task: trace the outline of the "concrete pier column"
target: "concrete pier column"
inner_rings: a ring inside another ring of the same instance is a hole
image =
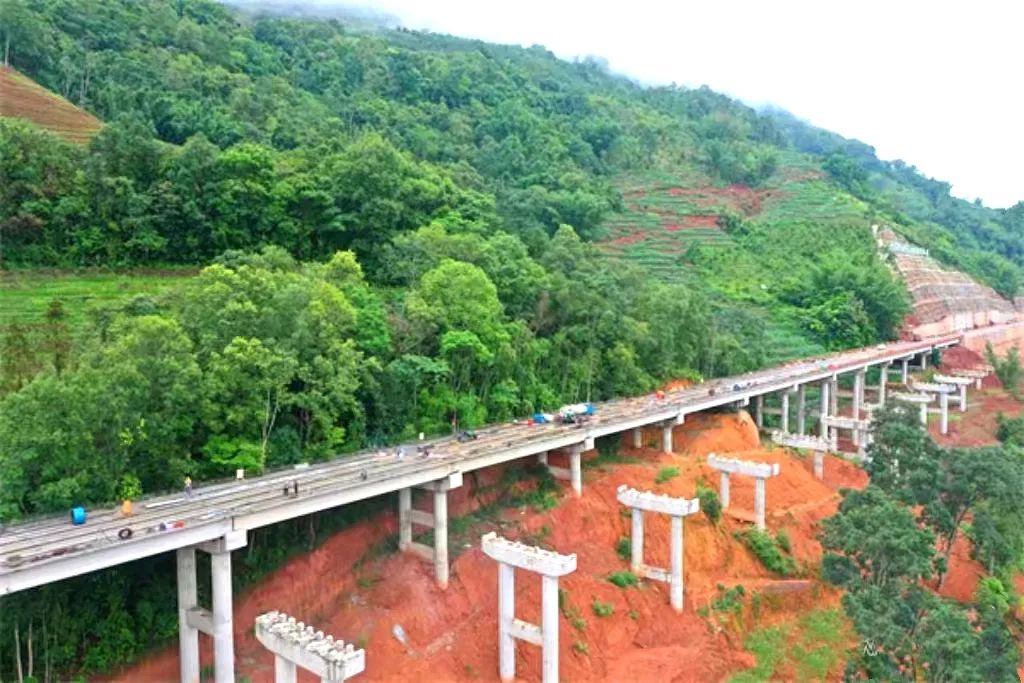
[[[923,352],[925,353],[921,353],[920,364],[920,370],[924,372],[927,368],[927,362],[928,352]]]
[[[515,618],[515,568],[511,565],[501,562],[499,566],[499,672],[501,680],[507,682],[513,681],[515,677],[515,644],[511,631],[511,627]]]
[[[967,385],[962,383],[959,387],[960,405],[960,412],[967,412]]]
[[[878,403],[880,406],[884,406],[886,401],[886,391],[889,371],[890,363],[886,363],[881,366],[881,369],[878,390]]]
[[[671,454],[673,451],[673,425],[667,425],[662,427],[662,448],[663,452]]]
[[[797,433],[803,436],[806,432],[806,392],[805,385],[801,384],[798,388],[797,393],[797,407],[796,411],[797,427]]]
[[[781,430],[785,433],[789,433],[789,393],[787,389],[780,394],[781,405],[780,410]]]
[[[634,573],[639,573],[640,569],[643,564],[644,530],[644,511],[638,508],[633,508],[631,512],[632,519],[631,534],[631,568]]]
[[[683,563],[684,547],[683,516],[673,515],[671,519],[671,548],[670,571],[671,590],[670,603],[677,613],[683,611],[684,598]]]
[[[754,398],[755,418],[756,425],[759,429],[763,428],[764,406],[764,395],[759,395]]]
[[[449,579],[448,546],[448,537],[447,528],[448,524],[447,501],[447,489],[439,487],[434,492],[434,509],[433,513],[434,529],[434,561],[436,581],[441,588],[447,588]]]
[[[559,654],[558,649],[559,633],[558,580],[557,576],[542,575],[542,619],[541,628],[543,641],[542,652],[542,682],[547,683],[556,683],[559,679]]]
[[[823,380],[820,385],[820,404],[819,427],[819,437],[823,439],[828,439],[828,428],[826,422],[829,415],[830,399],[829,395],[831,383],[830,380]]]
[[[212,591],[213,609],[212,613],[214,648],[214,671],[216,683],[235,683],[234,665],[231,556],[230,550],[211,553]]]
[[[853,418],[859,420],[861,416],[861,410],[865,385],[865,371],[859,370],[854,373],[854,379],[852,403],[852,414]],[[854,445],[859,445],[860,442],[858,430],[854,429],[852,432],[852,441]]]
[[[633,448],[637,449],[642,448],[643,444],[643,432],[642,428],[634,428],[632,431],[632,442]]]
[[[720,493],[719,495],[722,511],[728,508],[730,500],[730,476],[729,472],[722,471],[720,475]]]
[[[295,663],[279,655],[275,655],[275,683],[296,683],[297,679],[297,668]]]
[[[411,546],[412,540],[412,522],[411,518],[412,504],[412,492],[411,488],[399,489],[399,549],[404,552]]]
[[[834,376],[831,380],[830,393],[830,405],[829,414],[832,416],[839,416],[839,386],[838,377]]]
[[[177,549],[177,578],[178,600],[180,683],[199,683],[200,675],[198,629],[191,625],[188,616],[188,611],[198,606],[197,577],[195,547]]]
[[[819,479],[823,479],[824,453],[820,451],[814,451],[814,476]]]
[[[548,463],[548,451],[543,452],[538,454],[538,463],[547,467]]]
[[[946,435],[948,431],[948,393],[939,393],[940,411],[940,432],[942,435]]]
[[[927,430],[928,418],[928,407],[926,403],[922,403],[920,406],[920,417],[921,423]]]
[[[902,383],[907,384],[909,380],[909,359],[902,359],[901,362]]]
[[[570,465],[571,485],[576,497],[582,497],[582,450],[578,449],[574,449],[569,453]]]
[[[755,497],[754,501],[756,525],[760,529],[765,529],[766,489],[766,479],[758,476],[755,480]]]

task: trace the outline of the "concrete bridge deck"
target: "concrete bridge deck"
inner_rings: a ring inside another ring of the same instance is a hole
[[[505,423],[479,429],[477,440],[460,444],[454,437],[404,445],[405,455],[399,460],[394,446],[385,451],[363,452],[303,469],[279,470],[249,479],[198,487],[190,498],[181,493],[136,501],[134,515],[125,518],[118,509],[90,509],[87,524],[73,527],[66,514],[15,524],[0,530],[0,596],[175,549],[185,548],[226,536],[380,495],[441,480],[452,475],[574,446],[592,447],[595,438],[646,426],[678,424],[685,415],[762,396],[877,365],[885,365],[959,343],[959,337],[943,337],[920,341],[895,343],[834,354],[667,392],[662,400],[649,395],[596,403],[596,414],[584,425]],[[430,444],[430,456],[418,455],[416,445]],[[285,495],[284,489],[298,482],[298,495]],[[131,529],[131,538],[119,538],[120,530]]]

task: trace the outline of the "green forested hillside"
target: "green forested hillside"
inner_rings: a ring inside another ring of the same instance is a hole
[[[177,487],[185,475],[201,478],[325,458],[406,437],[507,419],[568,402],[647,392],[668,379],[740,372],[769,362],[892,338],[908,308],[906,293],[874,248],[871,223],[889,222],[942,257],[1013,295],[1022,258],[1019,237],[1024,208],[996,212],[949,197],[947,185],[923,178],[904,165],[879,162],[868,147],[810,127],[778,111],[762,114],[705,88],[644,88],[607,72],[597,61],[563,62],[544,51],[326,20],[248,15],[207,0],[0,0],[0,44],[8,46],[11,66],[105,120],[107,125],[86,147],[71,144],[23,120],[0,119],[0,228],[5,276],[0,301],[0,521]],[[58,669],[101,670],[135,655],[171,634],[163,596],[136,599],[153,567],[147,564],[52,587],[44,600],[17,595],[3,614],[29,615],[68,635],[64,650],[49,655]],[[86,302],[80,291],[130,268],[179,274],[177,287],[146,279]],[[75,269],[79,284],[54,293],[46,273]],[[86,584],[97,600],[74,606],[73,592]],[[282,549],[295,541],[289,528],[278,532]]]

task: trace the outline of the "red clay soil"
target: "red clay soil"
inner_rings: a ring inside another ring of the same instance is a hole
[[[65,99],[48,90],[12,68],[0,66],[0,117],[22,118],[51,131],[73,142],[86,144],[102,127],[102,122],[91,114],[77,107]]]
[[[980,364],[984,364],[987,362],[981,354],[962,346],[955,346],[942,352],[940,368],[944,371],[948,371],[958,369],[972,368]]]
[[[702,513],[685,519],[686,605],[681,615],[669,607],[666,584],[644,581],[640,588],[620,589],[606,580],[609,573],[629,568],[615,551],[616,542],[629,535],[629,520],[615,498],[618,485],[693,498],[698,481],[718,490],[718,473],[707,466],[705,457],[712,452],[755,461],[780,463],[781,474],[767,481],[768,527],[771,532],[787,531],[795,559],[813,575],[822,553],[817,538],[820,521],[836,512],[839,488],[866,486],[866,472],[844,460],[826,455],[824,481],[813,477],[811,461],[779,447],[762,447],[752,419],[742,411],[737,414],[696,414],[674,430],[675,455],[624,446],[621,453],[638,461],[586,468],[582,499],[567,493],[552,511],[506,508],[498,519],[461,537],[452,532],[452,580],[444,592],[435,586],[431,564],[406,553],[369,558],[366,551],[395,530],[394,514],[384,514],[336,534],[314,553],[295,559],[235,601],[235,631],[238,673],[257,683],[273,681],[273,658],[253,639],[252,624],[256,614],[279,608],[334,635],[367,647],[366,681],[420,680],[441,681],[496,680],[497,667],[497,565],[479,551],[478,534],[489,530],[578,556],[578,570],[560,581],[566,597],[560,626],[561,674],[566,681],[719,681],[756,663],[734,631],[721,628],[696,613],[719,596],[719,587],[740,585],[769,597],[751,628],[787,621],[816,608],[838,606],[841,594],[811,579],[782,580],[770,574],[732,533],[750,527],[754,483],[746,477],[732,477],[732,504],[717,528]],[[960,600],[971,599],[982,570],[970,557],[967,540],[956,543],[942,594]],[[451,498],[452,516],[457,517],[490,501],[483,494],[501,477],[502,467],[474,474]],[[119,675],[118,681],[174,681],[177,677],[177,649],[170,648]],[[669,520],[662,515],[646,515],[645,561],[661,567],[669,564]],[[536,575],[517,573],[517,618],[539,622],[540,582]],[[517,673],[523,681],[540,678],[540,648],[517,645]],[[596,617],[591,607],[595,600],[614,606],[612,617]],[[670,465],[680,474],[658,485],[654,481],[660,469]],[[660,429],[646,430],[644,444],[660,444]],[[205,666],[213,660],[206,642],[200,655]],[[395,639],[394,628],[400,625],[407,637],[404,644]],[[583,618],[585,627],[573,626],[573,618]],[[980,412],[986,404],[983,398],[974,400]],[[299,681],[315,681],[301,672]]]
[[[727,206],[735,209],[750,217],[760,213],[763,200],[782,196],[787,193],[774,189],[755,189],[741,185],[731,185],[724,188],[707,187],[697,188],[669,188],[668,193],[672,196],[679,196],[686,197],[701,208],[711,208]]]
[[[863,484],[863,473],[841,459],[827,458],[825,482],[815,480],[809,464],[783,449],[760,449],[755,427],[746,412],[735,415],[696,415],[676,429],[677,455],[668,455],[648,449],[622,451],[642,458],[641,462],[586,469],[583,498],[566,495],[557,508],[541,514],[530,509],[507,509],[496,525],[505,536],[531,540],[578,556],[578,570],[561,581],[567,599],[565,611],[587,620],[581,631],[563,616],[560,643],[563,680],[697,681],[720,680],[755,663],[732,633],[713,627],[695,612],[718,596],[718,583],[785,597],[761,614],[759,625],[791,618],[794,614],[838,603],[839,594],[809,581],[779,581],[731,533],[750,526],[728,514],[717,528],[701,513],[685,519],[686,608],[681,615],[670,609],[666,585],[647,581],[641,588],[621,589],[606,581],[607,574],[629,568],[615,552],[616,542],[629,534],[629,522],[615,498],[616,486],[625,483],[638,488],[692,497],[699,479],[717,489],[717,474],[704,463],[707,452],[735,452],[737,457],[782,463],[782,473],[768,482],[769,530],[787,529],[798,562],[814,564],[821,553],[815,538],[817,522],[835,512],[838,485]],[[235,601],[235,631],[238,672],[259,683],[273,680],[273,659],[254,639],[251,626],[256,614],[277,608],[368,648],[366,680],[494,680],[497,672],[497,566],[472,543],[451,550],[464,552],[452,563],[452,580],[446,592],[435,587],[430,564],[410,555],[390,555],[356,564],[373,544],[394,531],[394,515],[386,514],[335,535],[317,551],[293,561]],[[170,648],[120,675],[120,681],[174,681],[177,675],[177,648]],[[667,567],[669,560],[669,520],[660,515],[646,516],[645,561]],[[539,621],[540,583],[537,577],[520,571],[517,582],[517,617]],[[516,672],[526,681],[540,677],[540,648],[519,645]],[[733,506],[739,517],[752,508],[753,484],[741,477],[732,478]],[[479,501],[469,494],[453,502],[453,516],[477,505]],[[614,616],[598,618],[590,607],[595,600],[614,605]],[[680,475],[655,485],[658,470],[668,464],[680,469]],[[500,478],[497,470],[482,474],[483,482],[466,482],[469,490]],[[392,635],[396,624],[408,635],[405,646]],[[204,665],[212,661],[208,645],[201,654]],[[651,429],[646,441],[656,443],[661,434]]]
[[[623,246],[644,241],[646,239],[646,235],[642,232],[634,232],[611,240],[611,244]]]

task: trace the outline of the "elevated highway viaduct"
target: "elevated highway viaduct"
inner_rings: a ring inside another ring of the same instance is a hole
[[[385,494],[398,492],[401,546],[431,556],[440,585],[448,583],[446,491],[461,484],[463,473],[529,457],[546,463],[548,452],[568,452],[570,468],[552,468],[554,474],[570,479],[577,496],[582,493],[580,456],[599,437],[631,431],[638,446],[642,428],[661,427],[663,451],[672,451],[672,427],[683,423],[688,415],[718,407],[754,403],[759,425],[766,414],[765,397],[778,396],[784,409],[776,409],[787,432],[791,410],[789,397],[796,394],[796,431],[803,435],[806,424],[805,387],[819,387],[820,406],[816,414],[820,436],[828,437],[828,417],[837,415],[838,377],[854,374],[854,406],[864,403],[865,371],[878,366],[884,379],[894,369],[905,377],[910,362],[922,368],[932,351],[959,344],[957,336],[900,342],[829,355],[667,392],[662,399],[648,395],[597,403],[594,417],[583,425],[504,423],[480,429],[476,440],[463,443],[452,437],[406,445],[385,451],[368,451],[299,469],[272,472],[250,479],[199,487],[190,495],[168,495],[140,500],[129,518],[115,508],[91,511],[85,525],[72,526],[64,515],[10,525],[0,533],[0,596],[165,552],[177,553],[181,680],[186,683],[199,681],[198,635],[203,632],[214,638],[215,679],[219,683],[234,681],[234,654],[232,628],[231,551],[246,545],[249,530]],[[213,609],[200,608],[197,601],[196,550],[211,554]],[[435,498],[433,514],[411,509],[411,489],[428,488]],[[433,525],[435,542],[432,549],[412,542],[412,523]],[[429,446],[429,455],[417,454],[417,446]]]

